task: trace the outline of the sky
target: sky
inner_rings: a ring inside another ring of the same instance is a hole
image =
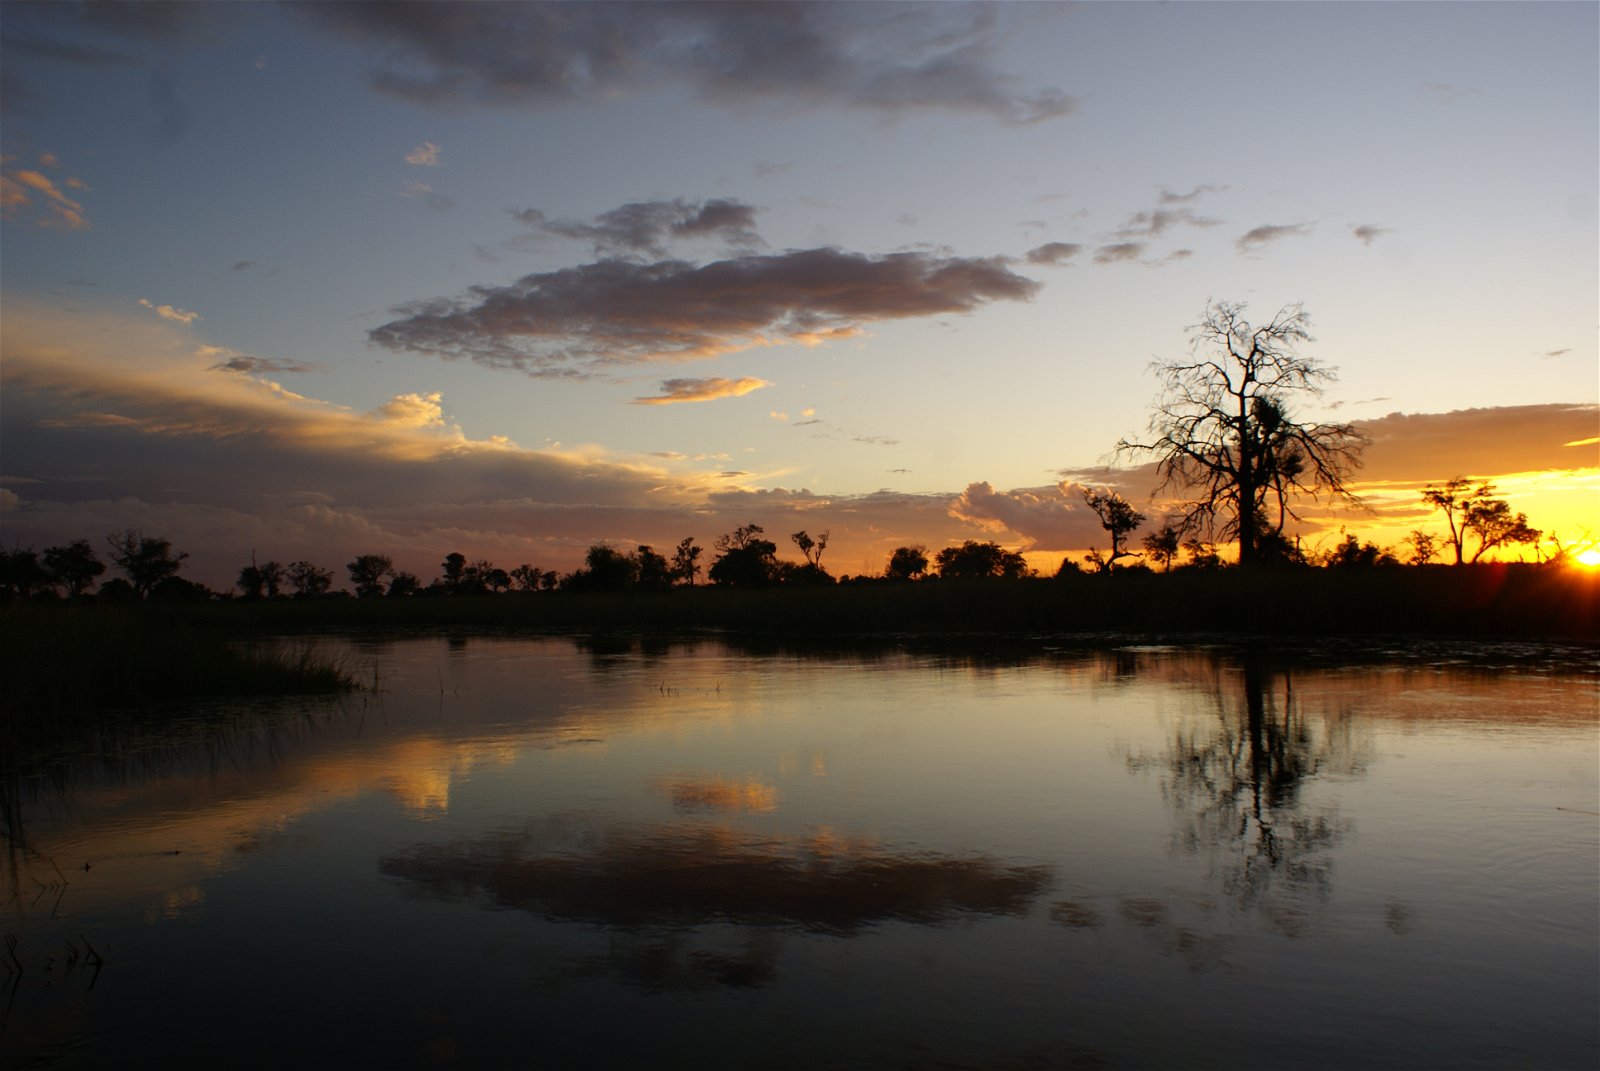
[[[1302,353],[1338,373],[1326,394],[1297,401],[1300,420],[1351,422],[1371,440],[1353,484],[1365,509],[1303,508],[1305,545],[1326,548],[1346,530],[1385,544],[1431,526],[1419,489],[1461,474],[1486,480],[1565,545],[1600,536],[1600,5],[1590,3],[1262,4],[339,4],[6,3],[0,11],[0,540],[37,548],[134,528],[190,553],[184,575],[226,589],[251,557],[341,567],[357,554],[381,553],[428,581],[447,553],[565,572],[595,543],[666,548],[758,523],[796,561],[789,532],[831,533],[823,564],[836,574],[878,574],[895,546],[994,539],[1046,570],[1105,541],[1080,489],[1111,486],[1158,518],[1152,473],[1114,450],[1146,430],[1159,387],[1151,362],[1181,358],[1210,301],[1242,302],[1257,322],[1302,302],[1314,326]]]

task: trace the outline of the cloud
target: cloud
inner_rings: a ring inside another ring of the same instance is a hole
[[[369,78],[379,92],[427,105],[549,106],[575,101],[603,100],[680,84],[712,103],[738,107],[761,103],[824,109],[847,107],[893,114],[934,110],[979,114],[1016,126],[1072,113],[1077,100],[1056,89],[1020,90],[992,57],[1003,32],[1001,18],[1029,18],[985,4],[913,5],[775,4],[463,4],[435,0],[403,4],[327,3],[295,6],[294,11],[369,48],[379,59]]]
[[[691,202],[680,199],[630,203],[600,214],[593,223],[551,221],[537,208],[513,212],[514,219],[543,234],[592,242],[596,256],[663,256],[669,238],[718,237],[734,250],[752,250],[764,244],[755,230],[755,207],[733,199],[715,199],[703,202]]]
[[[1163,189],[1158,197],[1161,204],[1187,204],[1195,201],[1205,194],[1221,191],[1224,187],[1209,185],[1198,185],[1187,193],[1176,193]]]
[[[40,227],[73,230],[88,230],[91,226],[82,204],[67,195],[55,181],[40,169],[11,166],[12,160],[8,158],[0,168],[0,218],[13,221],[28,222]],[[46,153],[39,158],[39,168],[57,169],[59,165],[53,155]],[[88,189],[82,181],[68,176],[61,184],[72,190]]]
[[[950,503],[951,516],[979,526],[992,535],[1013,535],[1021,539],[1024,551],[1062,551],[1086,548],[1105,535],[1095,516],[1082,502],[1079,485],[1068,481],[1049,487],[997,491],[986,481],[972,483]]]
[[[424,141],[406,154],[404,158],[407,163],[416,166],[439,166],[441,149],[438,145],[431,142]]]
[[[635,362],[702,359],[757,346],[790,343],[814,344],[856,334],[867,324],[878,321],[971,312],[990,302],[1031,299],[1040,284],[1010,272],[1003,258],[940,257],[918,251],[875,256],[822,248],[741,257],[699,265],[673,260],[644,264],[614,259],[527,276],[501,287],[477,286],[462,300],[435,299],[399,307],[400,318],[369,331],[372,342],[393,350],[425,353],[543,376],[584,375],[599,366]]]
[[[1457,475],[1485,477],[1498,473],[1542,471],[1600,464],[1600,456],[1591,450],[1587,458],[1574,456],[1567,444],[1592,437],[1600,417],[1600,406],[1549,404],[1460,410],[1439,414],[1390,414],[1381,418],[1355,422],[1355,427],[1369,438],[1361,479],[1376,482],[1441,482]]]
[[[183,310],[170,305],[163,305],[157,306],[147,299],[141,298],[138,303],[142,307],[152,310],[163,319],[186,325],[192,324],[196,320],[200,319],[199,313]]]
[[[246,271],[255,266],[253,261],[245,260],[241,260],[231,265],[230,270],[236,272]]]
[[[659,395],[636,398],[631,404],[660,405],[709,401],[729,397],[738,397],[772,385],[767,381],[752,377],[745,377],[735,380],[718,377],[714,378],[678,378],[661,381]]]
[[[436,391],[425,394],[409,393],[395,396],[388,402],[374,410],[369,415],[387,424],[404,428],[443,428],[445,424],[442,406],[442,393]]]
[[[1352,225],[1350,228],[1352,235],[1364,244],[1369,246],[1378,238],[1387,233],[1391,233],[1391,229],[1373,224],[1363,224],[1361,225]]]
[[[1082,247],[1078,244],[1059,242],[1046,243],[1029,250],[1024,257],[1030,263],[1040,265],[1059,265],[1070,259],[1079,253]]]
[[[319,367],[310,363],[292,360],[260,357],[244,354],[226,347],[202,346],[195,352],[198,357],[216,361],[207,368],[211,371],[233,372],[251,375],[276,374],[294,374],[316,371]]]
[[[414,199],[421,199],[431,210],[442,211],[455,207],[455,202],[450,198],[433,190],[431,186],[419,180],[411,180],[397,192],[399,196]]]
[[[1095,251],[1094,262],[1098,264],[1104,264],[1133,261],[1139,260],[1145,248],[1145,243],[1139,242],[1123,242],[1101,246]]]
[[[1242,254],[1250,253],[1285,238],[1308,235],[1314,225],[1306,223],[1288,225],[1262,225],[1254,228],[1239,237],[1236,241],[1236,248]]]
[[[1209,227],[1219,225],[1219,220],[1197,216],[1188,208],[1159,208],[1134,213],[1115,234],[1122,238],[1148,238],[1157,237],[1176,226],[1183,225],[1198,227]]]

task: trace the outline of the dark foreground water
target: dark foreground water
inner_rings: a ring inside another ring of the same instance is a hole
[[[6,787],[2,1066],[1228,1068],[1590,1068],[1600,1063],[1600,695],[1592,666],[1501,665],[1475,652],[1339,666],[1219,651],[1132,649],[995,658],[748,655],[713,642],[641,650],[550,639],[421,638],[352,649],[380,693],[334,702],[280,704],[142,740],[107,739]]]

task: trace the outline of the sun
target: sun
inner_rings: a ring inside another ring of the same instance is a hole
[[[1581,552],[1576,555],[1576,561],[1581,565],[1590,568],[1600,568],[1600,548],[1591,548]]]

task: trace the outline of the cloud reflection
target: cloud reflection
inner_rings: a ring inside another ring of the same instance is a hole
[[[441,844],[422,844],[380,860],[380,871],[421,893],[450,901],[482,896],[495,906],[517,908],[556,919],[619,927],[704,925],[714,923],[791,926],[844,935],[876,923],[894,920],[941,925],[968,914],[1020,916],[1050,883],[1051,871],[1043,866],[1009,865],[981,856],[958,857],[906,852],[832,837],[765,837],[718,827],[677,828],[640,826],[616,828],[562,847],[544,843],[536,830]]]

